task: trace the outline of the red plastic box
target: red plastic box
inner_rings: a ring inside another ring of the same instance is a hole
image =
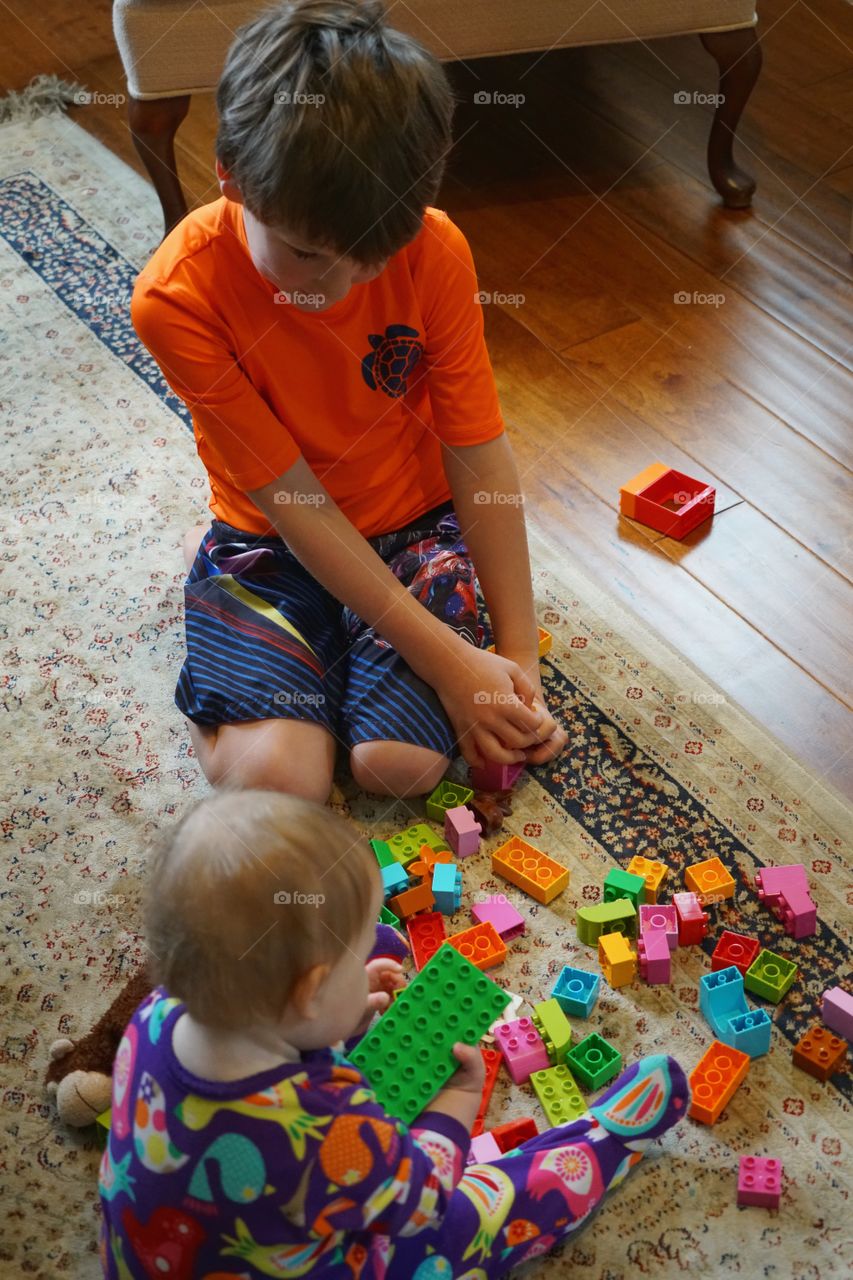
[[[713,487],[668,467],[664,463],[656,462],[634,477],[620,488],[620,511],[622,515],[640,522],[670,537],[681,539],[714,513],[716,491]]]

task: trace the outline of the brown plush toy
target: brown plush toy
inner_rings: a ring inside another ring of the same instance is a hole
[[[106,1011],[84,1037],[76,1042],[66,1038],[56,1040],[50,1047],[50,1062],[45,1075],[46,1091],[55,1100],[60,1120],[67,1125],[79,1128],[94,1123],[96,1117],[110,1106],[113,1062],[123,1033],[135,1010],[153,988],[145,967],[132,974]]]

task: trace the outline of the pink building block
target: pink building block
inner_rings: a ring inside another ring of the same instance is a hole
[[[778,1209],[781,1194],[783,1165],[778,1159],[753,1156],[745,1156],[740,1158],[737,1192],[737,1204],[742,1205],[756,1205]]]
[[[676,910],[674,905],[641,904],[639,908],[641,934],[653,931],[662,931],[666,937],[670,952],[678,946],[678,919]]]
[[[527,1081],[532,1072],[547,1069],[551,1064],[544,1044],[530,1018],[522,1018],[511,1022],[500,1024],[494,1028],[495,1044],[501,1051],[511,1077],[516,1084],[521,1084]]]
[[[815,935],[817,910],[816,905],[808,893],[787,894],[787,892],[772,909],[775,916],[781,920],[786,932],[795,939],[801,939]]]
[[[481,824],[477,822],[471,810],[464,805],[446,809],[444,831],[445,837],[456,855],[461,858],[477,853],[480,845]]]
[[[760,900],[772,899],[795,890],[808,893],[809,886],[806,872],[803,864],[796,864],[789,866],[777,866],[760,868],[755,878]]]
[[[821,1014],[824,1023],[838,1035],[843,1037],[849,1041],[853,1042],[853,996],[841,987],[834,987],[826,991],[822,997]]]
[[[526,769],[524,763],[506,764],[500,764],[489,762],[485,766],[469,768],[469,775],[470,786],[476,791],[485,791],[489,792],[510,790],[519,776]]]
[[[783,924],[787,933],[796,939],[812,936],[816,930],[816,905],[810,897],[806,872],[802,863],[790,866],[761,868],[756,876],[756,884],[759,898]]]
[[[640,974],[650,985],[665,984],[671,982],[671,954],[666,935],[662,929],[654,929],[642,934],[638,944],[638,959]]]
[[[490,1163],[502,1156],[501,1149],[492,1133],[487,1131],[471,1139],[469,1153],[467,1159],[467,1164],[476,1163],[480,1164]]]
[[[692,892],[681,892],[673,894],[673,902],[678,916],[678,936],[680,945],[699,944],[708,933],[708,914],[702,910],[702,905],[697,895]]]
[[[504,895],[493,895],[486,900],[472,905],[471,914],[479,924],[489,920],[505,942],[525,932],[525,919],[515,908],[510,905]]]

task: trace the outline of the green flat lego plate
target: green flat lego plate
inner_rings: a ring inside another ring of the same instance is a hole
[[[451,1048],[457,1040],[476,1045],[492,1023],[500,1017],[511,997],[449,945],[444,944],[349,1055],[349,1060],[364,1073],[378,1100],[390,1114],[408,1124],[419,1114],[458,1067]]]

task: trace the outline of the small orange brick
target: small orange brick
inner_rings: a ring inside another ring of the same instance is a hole
[[[832,1075],[845,1069],[847,1048],[846,1041],[834,1035],[820,1024],[816,1024],[805,1034],[792,1051],[793,1064],[823,1083]]]
[[[697,894],[703,904],[710,902],[734,897],[735,882],[719,858],[713,857],[702,862],[694,864],[685,868],[685,882],[687,889]]]
[[[689,1077],[692,1098],[688,1114],[693,1118],[705,1124],[714,1124],[748,1072],[750,1056],[715,1040],[706,1052]]]

